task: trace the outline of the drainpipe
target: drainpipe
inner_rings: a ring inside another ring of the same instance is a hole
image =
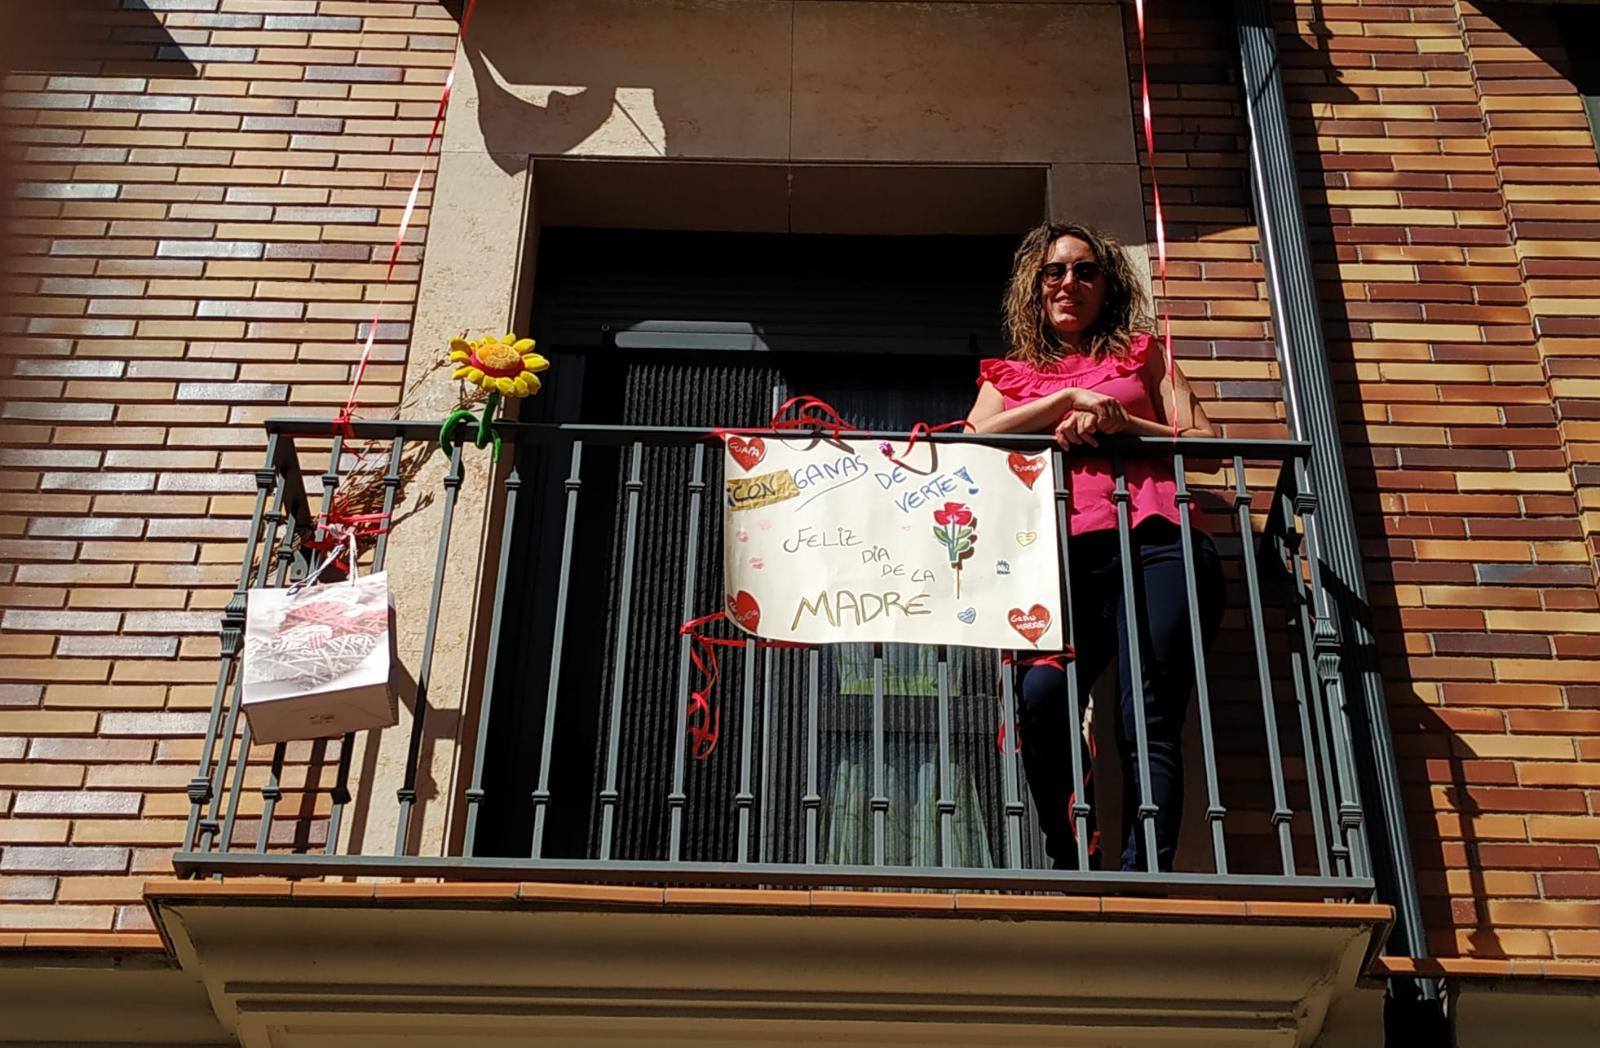
[[[1247,108],[1253,191],[1290,428],[1294,438],[1311,442],[1325,585],[1335,605],[1336,630],[1328,631],[1337,650],[1319,653],[1319,662],[1328,674],[1330,702],[1342,695],[1357,736],[1366,830],[1379,897],[1397,910],[1387,952],[1413,958],[1426,957],[1427,947],[1367,592],[1311,263],[1272,18],[1266,0],[1232,0]],[[1437,985],[1431,980],[1391,980],[1386,1024],[1393,1035],[1403,1028],[1413,1039],[1425,1027],[1436,1027],[1440,1013]]]

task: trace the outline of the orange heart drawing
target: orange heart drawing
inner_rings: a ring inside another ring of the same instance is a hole
[[[760,621],[760,608],[754,597],[746,591],[741,590],[736,594],[726,599],[728,615],[736,625],[748,632],[756,632]]]
[[[1014,608],[1009,611],[1007,618],[1010,625],[1032,644],[1037,644],[1038,640],[1049,628],[1052,620],[1050,613],[1046,607],[1040,604],[1035,604],[1026,611]]]
[[[1008,465],[1012,472],[1031,490],[1035,481],[1043,472],[1046,464],[1043,456],[1028,457],[1019,452],[1011,452],[1008,457]]]
[[[766,452],[764,441],[759,437],[744,438],[736,435],[728,437],[727,447],[729,452],[745,471],[749,471],[762,461]]]

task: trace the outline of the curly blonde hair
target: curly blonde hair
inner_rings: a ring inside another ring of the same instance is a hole
[[[1074,350],[1065,347],[1049,323],[1043,300],[1041,271],[1055,242],[1066,236],[1087,243],[1105,278],[1105,299],[1095,323],[1085,333],[1080,351],[1099,359],[1109,355],[1121,356],[1127,353],[1136,334],[1152,332],[1148,298],[1138,274],[1121,243],[1095,230],[1078,224],[1044,223],[1027,233],[1015,251],[1012,272],[1002,305],[1011,348],[1008,356],[1036,367],[1048,366]]]

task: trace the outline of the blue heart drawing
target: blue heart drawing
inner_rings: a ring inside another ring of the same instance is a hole
[[[958,613],[957,618],[964,624],[970,625],[975,621],[977,613],[975,607],[970,607]]]

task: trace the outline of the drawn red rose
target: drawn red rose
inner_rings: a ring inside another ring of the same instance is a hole
[[[973,515],[965,504],[956,502],[945,502],[943,510],[934,510],[934,520],[941,525],[950,525],[965,526],[971,523]]]

